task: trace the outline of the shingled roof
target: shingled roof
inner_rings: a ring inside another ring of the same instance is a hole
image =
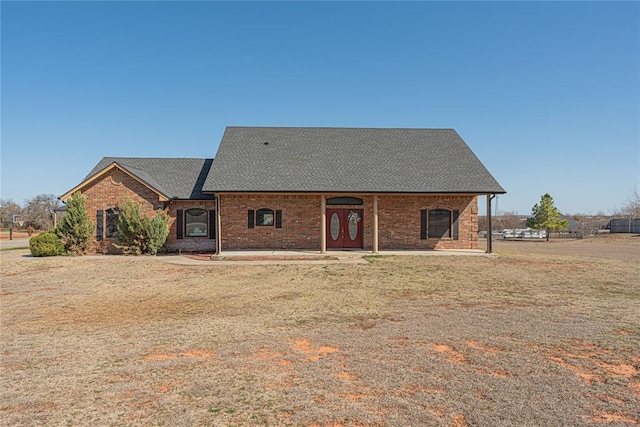
[[[85,182],[114,163],[170,198],[181,199],[212,199],[212,195],[203,193],[202,188],[214,159],[180,158],[140,158],[104,157],[92,170],[82,182]]]
[[[506,193],[454,129],[392,129],[370,128],[287,128],[265,127],[227,127],[212,167],[203,187],[204,192],[329,192],[432,193],[464,193],[481,194]]]

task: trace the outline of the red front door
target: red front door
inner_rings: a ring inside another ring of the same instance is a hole
[[[326,211],[327,248],[363,248],[362,217],[363,209],[339,209],[327,208]]]

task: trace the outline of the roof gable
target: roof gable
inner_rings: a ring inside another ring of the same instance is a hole
[[[151,189],[159,195],[161,200],[176,199],[210,199],[214,196],[202,193],[202,187],[209,172],[214,159],[172,158],[137,158],[105,157],[99,162],[78,186],[61,196],[63,200],[68,197],[74,192],[84,187],[114,168],[118,168]]]
[[[238,127],[227,127],[213,165],[202,190],[213,192],[383,192],[406,193],[505,193],[503,189],[460,137],[453,129],[301,128]]]

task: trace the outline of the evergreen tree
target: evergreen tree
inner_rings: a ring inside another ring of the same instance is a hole
[[[95,229],[95,225],[91,220],[86,210],[85,203],[85,198],[80,192],[76,192],[71,197],[67,203],[66,213],[60,221],[55,231],[58,236],[63,243],[67,252],[73,254],[79,255],[85,253],[91,246],[93,242],[93,234]]]
[[[568,227],[568,220],[561,219],[561,215],[554,205],[553,198],[546,192],[541,198],[540,203],[533,206],[532,211],[532,217],[526,219],[526,226],[535,229],[542,229],[546,230],[546,239],[549,241],[551,230],[560,230]]]
[[[120,213],[118,217],[117,233],[119,241],[123,244],[113,244],[118,248],[122,249],[124,253],[139,255],[144,254],[155,255],[165,244],[169,234],[169,216],[164,212],[160,210],[156,211],[156,215],[152,217],[142,215],[140,205],[128,199],[123,205],[119,206]]]

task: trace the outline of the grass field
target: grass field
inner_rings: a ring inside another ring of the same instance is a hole
[[[614,236],[608,238],[565,242],[495,242],[496,256],[433,256],[369,257],[369,265],[317,265],[221,266],[209,261],[193,267],[164,263],[161,257],[60,257],[44,259],[24,258],[19,250],[1,251],[1,327],[0,424],[5,425],[186,425],[367,426],[445,426],[640,425],[640,237]]]

